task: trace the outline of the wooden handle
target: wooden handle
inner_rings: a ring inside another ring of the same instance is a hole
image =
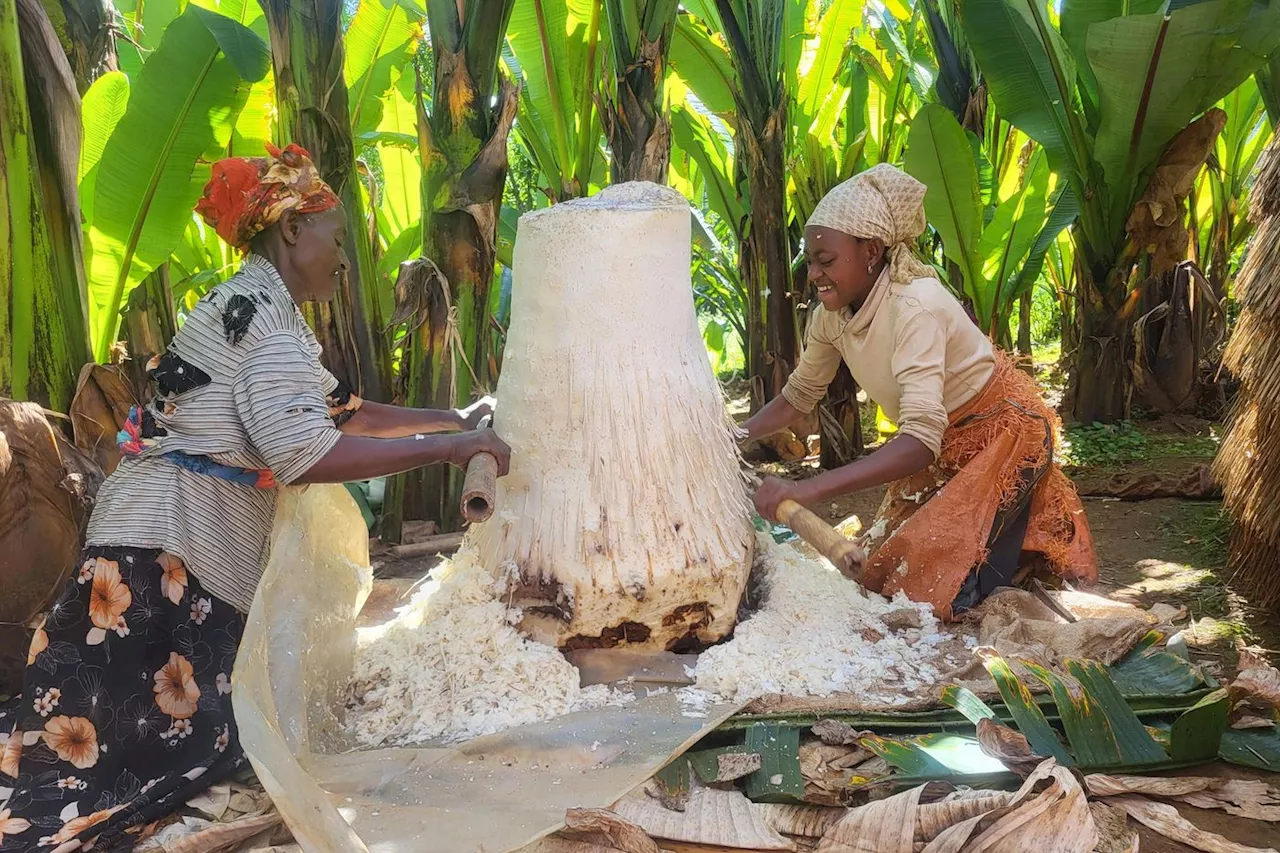
[[[777,507],[778,519],[796,533],[799,537],[812,546],[846,576],[860,582],[862,565],[865,560],[865,551],[855,543],[847,539],[816,515],[792,500],[783,500]]]
[[[495,497],[497,470],[497,460],[492,454],[481,452],[472,457],[467,464],[461,499],[461,513],[467,521],[474,524],[488,520],[492,516]]]

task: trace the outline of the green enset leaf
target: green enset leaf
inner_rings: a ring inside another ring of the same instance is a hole
[[[1059,740],[1057,733],[1050,725],[1028,689],[1003,659],[995,655],[983,657],[984,666],[995,682],[1017,728],[1028,740],[1032,748],[1037,754],[1055,758],[1061,765],[1070,766],[1075,763]]]

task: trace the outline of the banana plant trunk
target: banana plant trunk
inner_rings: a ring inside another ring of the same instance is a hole
[[[98,76],[117,67],[116,48],[116,31],[113,6],[106,0],[43,0],[46,10],[57,10],[58,24],[55,28],[68,59],[81,96]]]
[[[667,184],[670,157],[671,125],[664,113],[664,83],[670,46],[679,6],[674,0],[622,0],[638,6],[641,28],[636,45],[628,45],[629,35],[617,3],[608,3],[612,40],[614,45],[617,82],[615,97],[609,100],[601,111],[606,135],[612,155],[611,173],[613,182],[646,181],[661,184]]]
[[[278,114],[277,143],[297,142],[309,151],[320,173],[341,198],[349,225],[346,251],[352,267],[331,305],[309,305],[303,310],[324,348],[326,367],[364,398],[384,402],[390,399],[391,359],[377,292],[378,281],[359,184],[343,65],[341,0],[314,0],[305,4],[285,0],[261,0],[269,28]]]
[[[790,250],[785,213],[785,105],[772,112],[758,131],[747,118],[740,117],[738,132],[742,153],[738,161],[744,164],[750,202],[749,222],[739,249],[739,267],[749,298],[748,321],[748,368],[751,379],[753,411],[779,394],[795,366],[799,353],[794,297],[791,289]]]
[[[1131,386],[1130,353],[1131,319],[1123,302],[1117,304],[1114,294],[1124,294],[1123,275],[1117,267],[1108,276],[1110,286],[1100,287],[1089,266],[1078,259],[1077,280],[1078,297],[1076,316],[1079,333],[1070,389],[1072,418],[1079,423],[1116,423],[1128,418]]]
[[[443,409],[464,405],[487,389],[484,379],[489,363],[490,293],[495,277],[497,229],[508,164],[508,139],[515,119],[519,98],[517,88],[498,73],[498,60],[514,0],[503,0],[495,10],[474,0],[448,0],[428,4],[428,21],[435,62],[430,114],[420,91],[418,107],[419,149],[423,164],[423,270],[410,282],[404,272],[397,284],[397,319],[410,321],[402,368],[408,406]],[[459,505],[462,473],[443,464],[397,477],[388,490],[382,530],[383,541],[398,542],[402,518],[435,519],[443,532],[461,528]]]
[[[81,365],[91,360],[76,177],[80,146],[79,99],[71,69],[46,13],[36,0],[0,0],[0,397],[34,401],[50,409],[67,412]]]

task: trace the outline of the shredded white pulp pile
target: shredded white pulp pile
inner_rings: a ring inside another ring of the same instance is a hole
[[[348,722],[356,741],[368,747],[456,742],[577,711],[633,701],[633,692],[602,686],[580,687],[578,672],[557,649],[523,638],[514,627],[520,616],[502,601],[503,584],[478,564],[473,551],[465,549],[435,570],[432,578],[392,622],[360,631]],[[942,643],[947,639],[927,606],[862,594],[825,562],[814,561],[763,534],[759,538],[757,568],[765,595],[761,609],[739,625],[732,640],[703,652],[692,674],[697,686],[676,691],[689,716],[701,716],[709,705],[721,699],[743,701],[772,692],[792,696],[828,696],[834,693],[856,693],[863,701],[894,704],[939,680]],[[916,611],[920,627],[892,630],[883,617],[909,609]]]

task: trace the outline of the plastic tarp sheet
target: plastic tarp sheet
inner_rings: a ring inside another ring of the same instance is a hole
[[[342,485],[282,489],[269,562],[251,610],[233,676],[233,701],[241,742],[257,774],[306,853],[368,850],[374,853],[508,853],[560,828],[568,807],[607,807],[652,775],[734,712],[737,706],[714,706],[702,717],[688,716],[674,696],[667,694],[640,699],[628,705],[575,714],[448,747],[359,751],[343,729],[342,712],[353,666],[356,618],[372,587],[366,527],[355,503]]]

